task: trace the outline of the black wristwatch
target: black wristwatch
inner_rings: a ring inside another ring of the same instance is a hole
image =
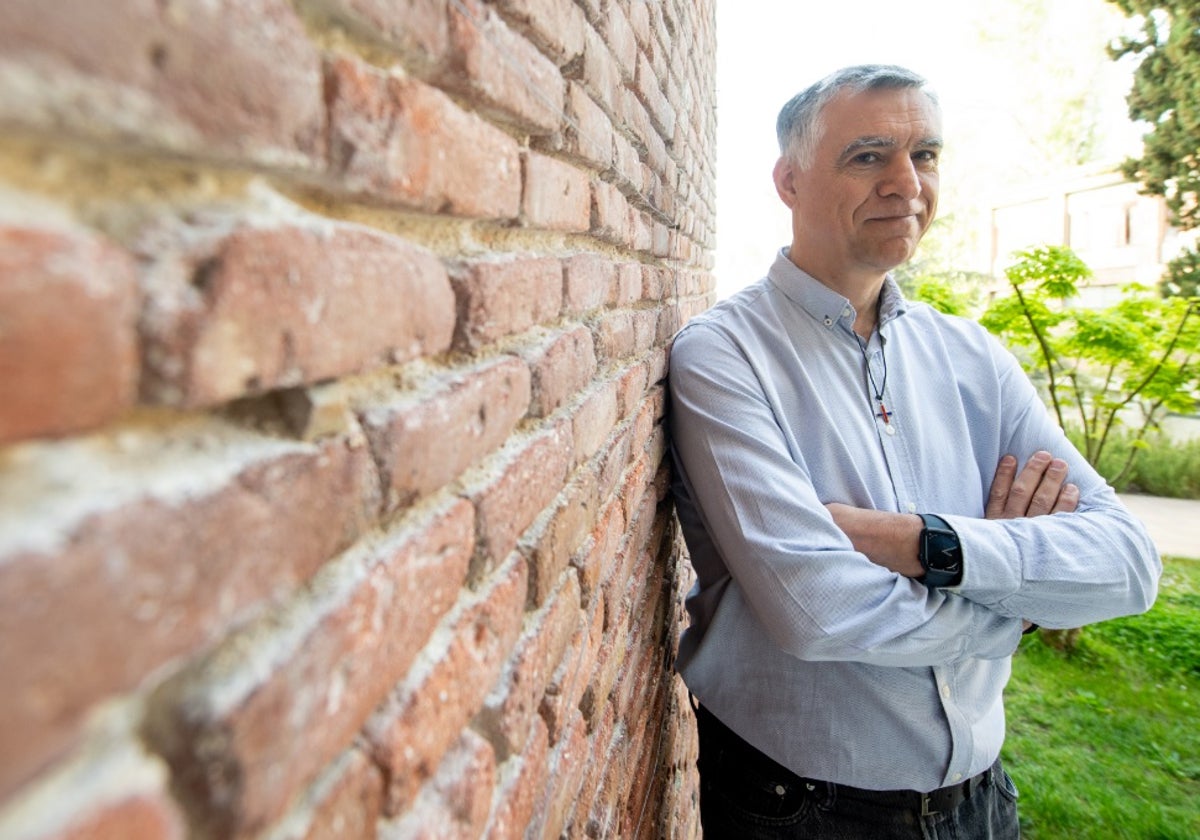
[[[925,526],[921,532],[919,544],[919,561],[925,573],[919,581],[931,588],[955,586],[961,582],[963,571],[963,560],[961,544],[958,535],[949,524],[939,516],[932,514],[919,514]]]

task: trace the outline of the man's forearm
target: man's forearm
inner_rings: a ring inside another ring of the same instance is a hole
[[[849,537],[855,549],[868,557],[872,562],[910,578],[920,578],[925,573],[918,559],[920,533],[924,524],[918,515],[869,510],[842,504],[828,504],[827,507],[839,528]]]

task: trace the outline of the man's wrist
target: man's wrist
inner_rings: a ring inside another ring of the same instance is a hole
[[[931,588],[938,588],[955,586],[962,582],[963,570],[963,557],[961,543],[956,531],[946,520],[935,514],[918,514],[924,526],[919,537],[918,559],[924,573],[919,580]]]

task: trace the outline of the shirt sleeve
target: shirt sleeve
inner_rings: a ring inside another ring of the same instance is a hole
[[[1008,431],[1007,450],[1022,461],[1041,448],[1069,463],[1068,480],[1080,486],[1080,501],[1076,512],[1009,520],[988,520],[946,515],[963,543],[964,577],[956,592],[1008,616],[1021,617],[1050,628],[1067,628],[1146,611],[1155,599],[1163,565],[1145,528],[1120,502],[1113,490],[1066,438],[1014,357],[997,344],[994,351],[1001,374],[1001,408]]]
[[[671,445],[676,468],[676,503],[700,586],[694,609],[719,611],[724,590],[735,585],[741,598],[778,647],[800,659],[852,661],[889,666],[941,665],[969,658],[1001,658],[1011,654],[1020,640],[1021,617],[956,594],[932,590],[875,564],[855,550],[817,496],[801,457],[790,449],[752,365],[732,340],[706,325],[695,325],[679,334],[672,351],[669,380]]]

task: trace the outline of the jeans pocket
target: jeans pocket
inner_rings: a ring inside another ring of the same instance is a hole
[[[815,808],[813,793],[793,781],[774,778],[740,766],[736,772],[715,774],[710,778],[702,778],[702,810],[723,814],[722,824],[739,824],[749,826],[792,826],[801,823],[813,813]]]

